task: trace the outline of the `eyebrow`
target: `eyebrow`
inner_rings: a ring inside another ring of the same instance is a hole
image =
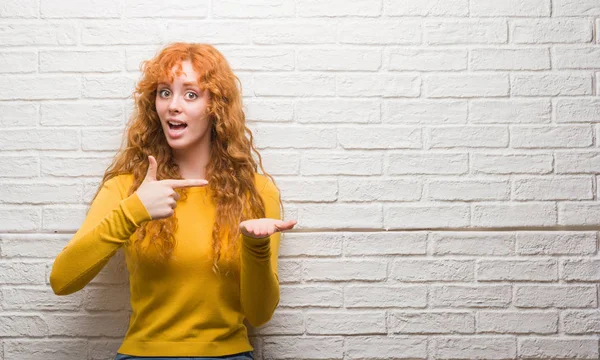
[[[198,83],[194,82],[184,82],[183,85],[186,86],[192,86],[199,87]],[[156,85],[169,85],[169,84],[164,82],[160,82]]]

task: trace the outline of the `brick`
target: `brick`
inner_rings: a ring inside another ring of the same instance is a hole
[[[423,93],[425,97],[432,98],[450,97],[457,98],[482,97],[495,97],[508,96],[509,92],[509,80],[507,75],[499,73],[497,74],[488,74],[484,75],[480,74],[458,75],[453,74],[449,75],[428,75],[424,77],[424,88]]]
[[[507,175],[518,174],[547,174],[551,172],[553,159],[552,155],[548,154],[527,154],[511,153],[499,154],[474,153],[470,156],[472,171],[475,173]]]
[[[460,147],[475,148],[479,147],[494,148],[504,148],[508,146],[509,142],[509,131],[507,127],[503,126],[441,126],[430,129],[430,137],[429,142],[430,148],[455,148]]]
[[[113,51],[101,50],[99,51],[40,51],[40,72],[74,72],[78,73],[85,72],[98,72],[102,73],[117,72],[123,70],[124,54],[122,51]]]
[[[46,181],[40,182],[30,182],[26,183],[22,181],[18,183],[0,181],[0,196],[2,199],[0,202],[8,204],[53,204],[78,203],[82,194],[82,188],[79,183],[69,182],[50,182]]]
[[[428,185],[428,199],[433,200],[460,200],[464,201],[479,200],[510,200],[510,185],[509,181],[477,180],[467,180],[461,178],[454,180],[450,180],[431,181]]]
[[[263,3],[257,2],[251,3],[241,0],[233,0],[235,1],[223,2],[217,2],[210,4],[211,8],[212,16],[216,18],[240,18],[244,19],[251,18],[270,18],[293,17],[295,16],[295,1],[291,0],[278,0],[274,2]],[[195,0],[190,3],[195,4]]]
[[[16,315],[4,314],[0,316],[0,336],[5,337],[42,337],[48,335],[48,326],[42,317],[37,315]]]
[[[362,19],[358,21],[354,20],[340,21],[337,26],[337,34],[338,42],[342,44],[358,44],[362,45],[373,44],[421,44],[421,40],[423,36],[420,21],[408,20],[401,21],[377,19]]]
[[[413,127],[406,127],[374,126],[370,125],[368,131],[363,127],[337,127],[337,142],[345,149],[419,149],[423,148],[423,140],[422,129]]]
[[[469,121],[476,124],[498,123],[509,124],[526,124],[531,123],[538,124],[551,123],[551,118],[552,106],[550,101],[546,100],[539,100],[487,99],[483,100],[475,99],[470,102],[469,113]]]
[[[382,311],[378,312],[353,312],[346,311],[342,312],[332,312],[328,313],[318,312],[307,312],[305,316],[306,318],[306,332],[310,335],[316,334],[321,335],[348,335],[371,334],[386,334],[386,313]]]
[[[166,42],[174,42],[184,40],[192,42],[206,42],[209,38],[212,45],[224,44],[248,44],[251,39],[251,35],[256,33],[251,28],[250,24],[246,22],[230,21],[185,20],[178,21],[169,21],[166,25],[165,35],[163,37]],[[161,36],[159,32],[156,37],[160,40]],[[156,26],[159,30],[161,26]],[[202,32],[197,30],[202,28]]]
[[[96,1],[77,2],[73,3],[62,0],[40,0],[40,10],[41,18],[118,18],[122,16],[120,4],[118,0]]]
[[[281,307],[306,307],[308,306],[312,308],[317,307],[342,307],[343,303],[343,292],[340,287],[328,285],[317,286],[295,285],[286,285],[280,287],[281,293],[281,301],[279,305]]]
[[[579,310],[575,311],[567,311],[563,314],[562,319],[563,327],[565,334],[596,334],[600,333],[600,312],[597,310]]]
[[[500,44],[507,43],[507,25],[505,20],[481,20],[466,20],[454,21],[450,20],[438,21],[434,20],[426,21],[424,25],[424,33],[425,43],[435,45],[443,44],[447,45],[464,44]]]
[[[90,21],[83,24],[81,31],[81,43],[84,45],[136,45],[159,44],[162,39],[161,33],[165,32],[164,27],[155,20],[145,21],[147,20],[129,20],[125,22],[118,20],[104,20],[100,21]]]
[[[257,96],[296,96],[300,97],[309,96],[333,96],[335,93],[335,79],[334,75],[320,73],[318,74],[263,74],[255,75],[255,79],[256,83],[254,87],[254,94]],[[316,106],[328,100],[322,100],[319,102],[315,100],[311,100],[311,105]],[[297,102],[297,106],[301,106]]]
[[[521,255],[587,255],[596,253],[596,247],[597,237],[595,232],[562,232],[517,232],[516,237],[517,240],[516,244],[517,252]]]
[[[548,308],[552,307],[559,308],[594,308],[598,306],[596,286],[592,285],[515,285],[514,306],[522,308],[529,308],[533,307],[540,308]]]
[[[431,3],[419,2],[415,2],[411,0],[384,0],[384,14],[391,16],[468,16],[468,0],[435,1]]]
[[[571,177],[563,176],[551,178],[515,178],[513,181],[514,184],[513,199],[520,200],[574,200],[578,199],[585,200],[593,200],[593,182],[591,177]]]
[[[579,259],[577,260],[562,260],[563,269],[561,278],[568,281],[600,281],[600,260],[590,259]]]
[[[522,44],[557,43],[589,43],[592,39],[592,24],[589,20],[581,19],[571,19],[563,18],[553,19],[530,18],[509,21],[509,25],[511,37],[513,43]]]
[[[420,100],[416,101],[410,100],[393,100],[385,101],[382,105],[382,123],[421,124],[427,125],[434,124],[464,124],[467,120],[467,102],[463,100],[455,100],[437,99],[435,100]]]
[[[4,353],[7,359],[47,360],[50,359],[73,360],[79,360],[87,357],[87,341],[75,339],[74,340],[68,339],[53,340],[45,339],[4,339]]]
[[[379,260],[312,260],[305,260],[303,275],[304,280],[309,282],[326,281],[351,281],[355,280],[370,281],[378,281],[385,280],[387,273],[387,262]]]
[[[248,121],[273,122],[281,123],[284,122],[291,122],[294,118],[294,113],[293,109],[294,105],[293,101],[289,100],[276,100],[261,98],[256,98],[244,101],[246,119]]]
[[[550,70],[550,54],[548,49],[540,48],[522,49],[524,48],[514,49],[471,49],[470,54],[469,69],[474,70]]]
[[[279,255],[280,257],[297,256],[308,256],[312,257],[327,256],[338,256],[342,254],[342,246],[344,235],[345,234],[336,232],[332,233],[311,233],[289,233],[285,234],[285,240],[281,242]]]
[[[411,48],[404,47],[400,48],[392,48],[386,51],[386,57],[389,58],[388,70],[411,71],[434,71],[467,70],[468,64],[468,50],[458,49],[446,49],[442,50],[422,48]]]
[[[45,272],[45,264],[39,261],[33,262],[18,261],[4,261],[0,263],[0,283],[7,285],[43,285],[46,283]]]
[[[324,71],[377,71],[381,66],[381,52],[370,49],[339,48],[317,49],[304,49],[302,48],[297,50],[296,55],[299,70]]]
[[[507,227],[522,226],[549,226],[557,224],[557,212],[554,203],[538,202],[532,202],[530,203],[492,204],[477,204],[472,207],[472,226],[488,227],[491,226],[503,226]]]
[[[462,359],[467,353],[470,358],[481,359],[511,359],[515,358],[517,352],[516,337],[483,337],[463,338],[453,337],[437,339],[434,342],[435,353],[436,359]]]
[[[542,359],[547,358],[591,359],[599,359],[598,340],[596,339],[543,338],[521,338],[519,341],[519,357],[538,358]]]
[[[371,233],[350,232],[343,233],[344,245],[344,256],[351,256],[380,255],[393,255],[426,254],[427,244],[427,234],[419,232],[381,232]]]
[[[82,101],[72,102],[59,101],[55,102],[45,102],[41,104],[41,124],[48,126],[117,126],[124,123],[124,111],[122,103],[114,101]]]
[[[395,334],[399,333],[408,334],[436,334],[459,333],[473,333],[475,326],[474,316],[466,312],[450,312],[446,311],[442,312],[418,312],[391,312],[388,322],[390,332]]]
[[[81,156],[77,157],[67,156],[44,156],[40,158],[41,162],[41,170],[42,176],[61,177],[95,176],[100,176],[110,163],[111,159],[107,157],[95,157]],[[97,188],[99,183],[94,182],[93,187]]]
[[[570,73],[556,74],[511,74],[511,94],[515,96],[562,96],[585,95],[592,95],[592,77],[588,74]]]
[[[346,100],[342,99],[338,100],[318,99],[308,101],[306,100],[297,100],[295,110],[295,118],[297,122],[302,123],[380,123],[380,105],[378,101],[374,100]]]
[[[50,99],[54,100],[61,99],[72,99],[79,98],[81,94],[81,84],[79,78],[75,76],[65,75],[58,75],[34,77],[23,75],[16,76],[8,75],[0,75],[0,82],[5,85],[0,90],[0,100],[39,100]]]
[[[600,208],[598,203],[594,201],[581,201],[577,202],[562,202],[558,204],[558,225],[596,225],[600,223],[600,213],[598,212]]]
[[[297,9],[297,16],[302,17],[325,17],[348,16],[373,17],[381,15],[381,0],[376,1],[368,0],[356,0],[352,2],[348,2],[343,0],[338,0],[323,2],[316,0],[299,0],[296,5]]]
[[[320,21],[298,20],[285,21],[287,22],[275,21],[256,22],[251,25],[249,31],[252,35],[250,39],[254,44],[270,45],[281,44],[332,44],[336,42],[336,29],[335,24]]]
[[[124,14],[126,18],[146,17],[150,18],[158,16],[163,17],[189,17],[200,18],[208,16],[209,4],[208,0],[199,1],[195,0],[191,0],[179,1],[175,3],[151,2],[139,0],[129,0],[124,7]]]
[[[63,45],[76,45],[78,41],[79,31],[76,24],[72,23],[59,23],[51,21],[41,20],[36,20],[26,23],[8,23],[0,24],[0,33],[2,37],[3,46],[41,46],[50,45],[54,46]],[[30,88],[37,88],[35,85]]]
[[[25,206],[0,206],[0,216],[3,220],[0,224],[0,231],[7,232],[36,231],[40,230],[42,219],[42,211],[39,207]]]
[[[552,55],[553,59],[553,67],[556,69],[584,69],[600,67],[600,61],[598,58],[600,55],[600,49],[596,49],[595,47],[558,47],[553,49]]]
[[[417,75],[411,74],[394,74],[386,73],[360,74],[344,73],[336,76],[336,88],[337,94],[341,97],[381,97],[385,98],[398,97],[410,97],[414,98],[420,95],[421,78]],[[353,100],[352,102],[348,102],[348,106],[350,106],[359,100]],[[346,101],[342,99],[338,101]]]
[[[551,259],[547,260],[477,260],[476,275],[478,281],[554,281],[558,280],[558,269],[556,259]]]
[[[286,337],[280,336],[274,337],[264,338],[263,358],[268,359],[276,358],[279,359],[298,359],[302,358],[317,359],[325,359],[329,360],[338,359],[340,360],[344,358],[344,349],[343,351],[344,338],[334,336],[320,337],[310,336],[296,337],[290,336]]]
[[[38,177],[39,175],[40,162],[37,156],[24,156],[20,155],[16,156],[7,156],[0,156],[0,173],[5,175],[2,177],[11,178],[23,178]]]
[[[507,285],[430,285],[429,303],[431,307],[454,307],[483,308],[508,307],[511,301],[511,286]]]
[[[524,2],[517,0],[501,0],[497,1],[487,0],[471,0],[470,5],[470,15],[475,17],[496,16],[528,16],[533,17],[550,16],[551,10],[550,0],[532,0]]]
[[[393,262],[390,273],[391,278],[404,282],[419,282],[442,281],[460,281],[462,282],[474,280],[474,266],[475,264],[473,260],[453,260],[421,259],[417,260],[409,259],[401,259]]]
[[[553,16],[591,16],[600,15],[600,5],[597,1],[593,0],[553,0]]]
[[[397,358],[400,353],[400,357],[409,358],[423,359],[427,358],[427,339],[423,337],[413,336],[408,337],[384,336],[370,335],[372,336],[350,336],[345,338],[346,349],[345,353],[348,359],[388,359]]]
[[[38,4],[38,0],[21,0],[17,1],[8,2],[4,3],[0,11],[0,18],[37,18],[39,9]],[[2,349],[0,345],[0,350]]]
[[[423,308],[427,306],[427,290],[426,286],[419,285],[411,286],[374,286],[369,285],[365,286],[346,286],[344,289],[344,308]]]
[[[382,206],[378,204],[345,204],[338,203],[334,204],[306,204],[299,208],[298,213],[298,223],[303,225],[299,227],[311,228],[334,229],[340,230],[344,229],[377,228],[381,228],[383,224],[383,213]],[[350,223],[346,220],[349,218],[355,219]],[[341,218],[340,214],[345,214]]]
[[[246,48],[241,48],[225,49],[221,51],[234,71],[240,71],[244,70],[251,71],[290,71],[294,69],[295,65],[295,53],[292,47],[280,49]]]
[[[494,256],[513,255],[515,246],[515,236],[512,234],[488,232],[434,232],[430,234],[430,240],[432,244],[433,254],[438,256],[443,255],[464,255],[483,256],[487,255]]]
[[[255,126],[251,126],[254,136],[255,145],[258,148],[306,148],[310,149],[329,148],[334,148],[337,146],[336,129],[332,127],[321,127],[305,125],[289,125],[291,124],[281,125],[262,124]]]
[[[29,73],[36,72],[38,68],[38,58],[37,53],[29,51],[30,52],[22,51],[2,51],[0,54],[0,73]],[[1,18],[1,12],[0,15]]]
[[[477,332],[486,333],[496,333],[501,334],[505,333],[528,334],[556,334],[558,330],[558,321],[559,317],[557,312],[539,311],[480,311],[477,315]]]
[[[415,205],[406,205],[390,206],[386,207],[384,215],[384,225],[386,229],[392,228],[397,229],[451,227],[465,227],[469,225],[470,213],[469,205],[459,204],[442,205],[424,204],[417,204]]]
[[[330,151],[329,153],[315,152],[305,152],[301,160],[301,169],[302,175],[380,175],[382,170],[382,161],[381,154],[375,153],[367,153],[355,151],[349,152]]]
[[[581,99],[558,99],[554,102],[556,111],[556,123],[595,123],[600,122],[600,100],[592,98],[585,98]]]
[[[516,148],[536,149],[541,148],[566,148],[589,147],[593,146],[593,136],[592,129],[587,125],[580,125],[564,126],[549,127],[543,126],[525,126],[513,127],[511,130],[511,147]]]
[[[392,179],[394,178],[383,179],[341,178],[341,176],[338,181],[339,184],[338,197],[340,201],[350,202],[357,201],[363,202],[368,201],[415,201],[420,199],[423,187],[421,183],[417,181],[405,179]]]
[[[387,169],[387,173],[392,175],[402,175],[415,174],[424,175],[428,174],[445,175],[453,175],[466,174],[468,171],[468,155],[465,153],[445,153],[437,152],[433,153],[417,152],[407,152],[403,153],[391,152],[389,155],[389,161]]]

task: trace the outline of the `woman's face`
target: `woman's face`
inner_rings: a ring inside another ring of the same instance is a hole
[[[210,123],[206,110],[210,99],[208,90],[202,91],[197,84],[198,75],[189,60],[181,61],[183,74],[175,75],[177,66],[172,67],[173,77],[173,83],[169,83],[168,78],[158,82],[155,105],[164,132],[169,145],[175,150],[188,149],[195,146],[199,146],[203,141],[210,141]],[[182,125],[173,125],[169,123],[178,124]]]

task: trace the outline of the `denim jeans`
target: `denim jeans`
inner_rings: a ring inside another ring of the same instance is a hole
[[[117,354],[114,360],[146,360],[144,359],[153,360],[254,360],[254,355],[253,351],[249,351],[236,354],[229,355],[217,357],[148,357],[142,356],[140,357],[136,356],[117,353]]]

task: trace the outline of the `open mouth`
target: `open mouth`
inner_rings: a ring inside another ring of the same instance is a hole
[[[183,123],[174,123],[168,122],[168,125],[171,130],[182,130],[186,128],[187,126],[187,124]]]

